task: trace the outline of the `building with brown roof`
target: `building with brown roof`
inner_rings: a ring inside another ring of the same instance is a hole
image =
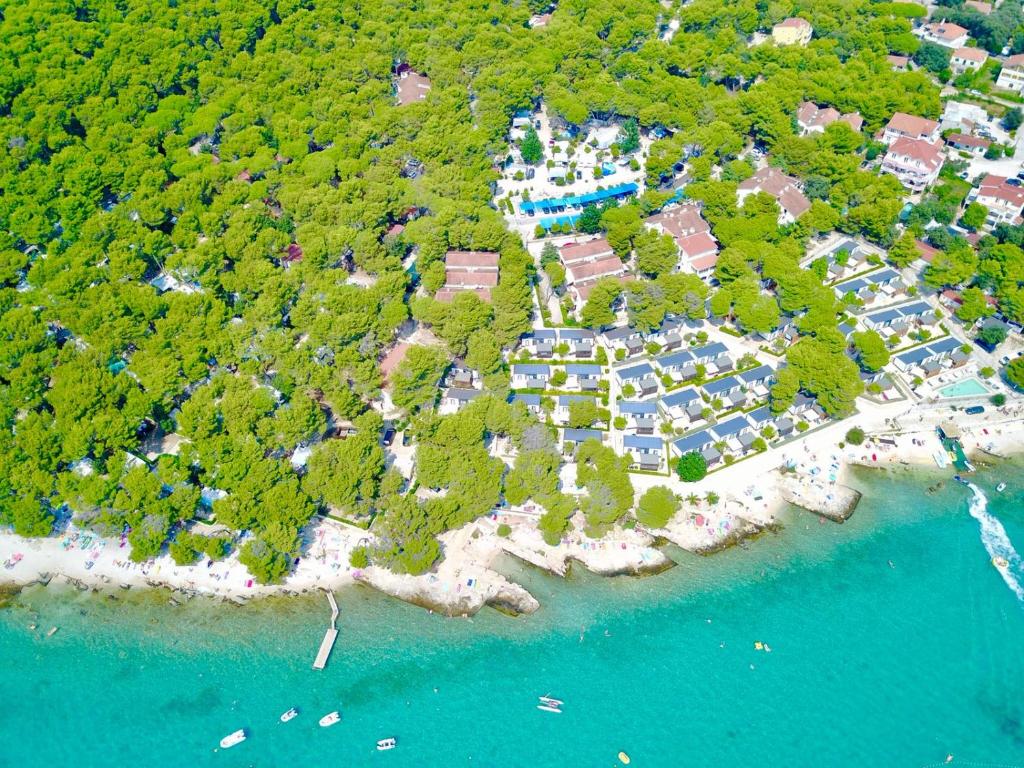
[[[901,137],[892,143],[883,159],[881,168],[882,172],[895,175],[903,185],[915,192],[921,191],[932,184],[937,178],[943,164],[942,145],[938,142],[929,142],[924,140]]]
[[[946,141],[949,146],[956,150],[965,152],[977,156],[983,156],[991,144],[989,140],[971,135],[959,133],[954,133],[947,136]]]
[[[624,277],[626,270],[625,266],[613,250],[605,238],[598,238],[578,243],[564,244],[560,249],[560,259],[566,270],[566,281],[570,290],[575,296],[579,305],[585,302],[595,284],[604,277]]]
[[[792,17],[784,20],[775,25],[772,30],[772,38],[777,45],[808,45],[813,35],[813,27],[807,20],[797,17]]]
[[[890,144],[900,138],[908,138],[933,142],[939,140],[939,123],[933,120],[900,112],[896,112],[885,127],[881,138],[886,144]]]
[[[567,269],[574,264],[580,262],[591,261],[613,255],[614,251],[608,241],[604,238],[596,238],[586,241],[563,245],[559,250],[560,259],[563,265]]]
[[[754,175],[740,183],[737,189],[737,198],[740,206],[749,195],[763,192],[773,197],[780,207],[779,223],[785,225],[793,222],[811,207],[811,203],[800,190],[795,179],[787,176],[775,168],[768,166],[758,170]]]
[[[499,254],[494,252],[450,250],[445,257],[445,284],[434,297],[439,301],[448,302],[459,291],[473,290],[482,300],[490,300],[490,290],[498,284],[499,276]]]
[[[910,61],[909,57],[905,56],[890,54],[885,57],[893,69],[899,71],[904,71],[908,70]]]
[[[417,72],[408,65],[403,63],[396,68],[397,81],[396,86],[398,103],[403,106],[425,99],[431,87],[431,82],[427,76]]]
[[[1024,54],[1018,54],[1006,58],[996,82],[997,87],[1020,93],[1024,90]]]
[[[820,107],[809,100],[801,104],[797,113],[797,123],[801,131],[801,135],[806,135],[814,133],[822,133],[828,125],[838,121],[846,122],[854,130],[859,131],[863,123],[863,118],[856,112],[844,115],[832,106]]]
[[[919,35],[923,41],[950,48],[960,48],[966,45],[970,32],[962,26],[943,20],[926,24],[914,32]]]
[[[987,60],[988,56],[987,52],[976,48],[966,47],[961,47],[953,51],[950,60],[950,69],[956,75],[960,75],[969,70],[974,71],[978,70],[984,65]]]
[[[977,202],[986,207],[988,214],[986,221],[986,227],[991,228],[1003,223],[1008,224],[1022,224],[1022,212],[1024,212],[1024,188],[1008,184],[1008,178],[989,174],[981,182],[978,188],[970,192],[967,198],[969,202]]]

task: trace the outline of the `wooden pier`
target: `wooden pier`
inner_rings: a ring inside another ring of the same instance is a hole
[[[317,670],[321,670],[325,667],[337,637],[338,633],[336,626],[336,622],[339,612],[335,599],[332,592],[328,591],[326,594],[331,607],[331,619],[330,626],[327,630],[313,663],[313,669]]]

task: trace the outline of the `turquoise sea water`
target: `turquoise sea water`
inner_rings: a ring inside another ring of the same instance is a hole
[[[977,378],[968,378],[943,387],[938,390],[940,396],[946,398],[951,398],[975,395],[986,395],[989,391],[987,387]]]
[[[635,766],[926,766],[954,755],[956,764],[1024,765],[1024,605],[994,568],[982,543],[979,522],[968,513],[970,489],[948,482],[932,495],[926,491],[941,476],[861,474],[856,482],[866,496],[847,525],[821,524],[811,515],[793,512],[786,531],[707,559],[680,553],[681,566],[651,579],[603,579],[579,573],[568,582],[508,564],[545,606],[532,618],[510,619],[487,610],[472,621],[444,619],[359,588],[339,594],[342,633],[326,671],[309,668],[329,614],[324,599],[273,601],[239,609],[198,600],[174,609],[158,594],[115,601],[74,593],[30,589],[0,613],[0,765],[5,766],[520,766],[613,766],[624,749]],[[1005,467],[977,478],[1009,540],[1024,552],[1024,471]],[[566,701],[563,715],[536,711],[536,696],[548,692]],[[222,735],[245,726],[249,740],[229,751],[213,751]],[[316,719],[340,707],[343,723],[321,730]],[[35,612],[40,627],[61,626],[52,639],[26,629]],[[301,708],[300,718],[282,726],[276,718],[291,705]],[[394,735],[399,749],[376,753],[375,740]],[[1011,486],[1001,495],[991,489],[1001,478]],[[772,653],[755,651],[754,641],[768,642]]]

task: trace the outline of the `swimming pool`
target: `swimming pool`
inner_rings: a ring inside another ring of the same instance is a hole
[[[986,395],[989,391],[987,387],[977,378],[968,378],[940,388],[937,391],[940,397],[948,398],[952,398],[976,395]]]

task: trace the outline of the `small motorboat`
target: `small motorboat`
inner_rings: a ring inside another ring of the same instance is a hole
[[[283,713],[280,717],[280,722],[286,723],[295,718],[298,714],[298,710],[293,707]]]
[[[561,700],[546,696],[538,697],[540,703],[536,707],[543,711],[557,713],[561,713],[562,711],[561,707],[563,703]]]
[[[230,748],[246,740],[246,734],[244,729],[240,729],[220,739],[220,747],[226,749]]]
[[[319,725],[322,727],[328,727],[333,725],[340,721],[341,717],[339,711],[334,711],[322,717],[319,721]]]
[[[397,746],[397,740],[393,736],[376,741],[376,749],[379,751],[385,751],[393,749]]]
[[[1007,487],[1005,482],[1000,482],[996,487],[996,491],[999,492],[1003,492],[1006,488]]]
[[[1005,557],[999,556],[994,556],[991,561],[993,565],[998,569],[1005,569],[1009,567],[1009,561]]]

